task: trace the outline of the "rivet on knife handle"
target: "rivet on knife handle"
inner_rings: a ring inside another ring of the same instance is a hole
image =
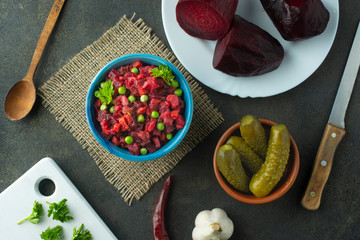
[[[324,189],[325,185],[330,174],[331,169],[335,152],[338,145],[343,138],[346,132],[344,129],[334,126],[330,124],[327,124],[315,159],[312,172],[311,177],[304,195],[301,202],[302,206],[307,209],[312,210],[316,210],[319,208],[323,189]]]

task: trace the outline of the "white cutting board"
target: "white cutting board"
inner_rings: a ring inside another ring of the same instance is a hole
[[[27,239],[32,240],[40,239],[40,233],[49,227],[54,227],[60,224],[63,228],[61,239],[71,239],[74,227],[79,228],[82,223],[84,223],[84,227],[90,231],[94,240],[104,240],[117,239],[101,219],[56,163],[50,158],[43,158],[10,186],[0,194],[0,240],[22,240]],[[75,218],[66,223],[62,223],[51,219],[53,218],[47,217],[47,213],[49,206],[46,201],[51,203],[58,202],[64,198],[67,198],[67,205],[70,211],[70,215]],[[34,225],[27,220],[18,226],[17,223],[31,214],[33,206],[34,200],[36,200],[43,205],[43,213],[40,222]],[[53,194],[49,196],[45,196],[40,193],[38,186],[43,179],[49,179],[53,181],[55,185],[55,190]]]

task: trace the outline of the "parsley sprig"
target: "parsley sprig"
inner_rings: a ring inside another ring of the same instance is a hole
[[[63,222],[67,222],[74,218],[71,216],[66,215],[70,213],[70,211],[66,204],[67,199],[62,199],[60,202],[56,203],[52,203],[46,202],[50,205],[49,208],[47,216],[50,217],[52,214],[52,219],[54,220],[58,220],[63,223]]]
[[[49,227],[44,231],[40,234],[41,239],[48,240],[59,240],[61,236],[62,228],[63,227],[58,225],[52,229]]]
[[[25,221],[28,221],[34,224],[38,223],[40,220],[40,216],[41,216],[43,211],[42,204],[38,203],[35,199],[33,206],[32,212],[31,215],[24,219],[18,222],[17,224],[20,224]]]
[[[92,236],[89,230],[88,229],[84,229],[84,224],[81,224],[81,225],[78,229],[74,228],[73,233],[73,238],[72,236],[71,240],[91,240],[92,238]]]
[[[105,82],[102,82],[98,90],[94,92],[95,97],[99,98],[102,103],[102,104],[107,105],[111,103],[113,99],[112,96],[114,93],[114,89],[113,82],[110,80],[109,80]]]
[[[159,66],[158,68],[154,68],[150,71],[152,76],[155,77],[159,77],[163,78],[163,79],[167,85],[171,86],[174,81],[175,81],[175,77],[172,72],[170,68],[166,65],[159,64]]]

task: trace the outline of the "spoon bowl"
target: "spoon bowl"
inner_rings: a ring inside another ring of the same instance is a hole
[[[25,117],[29,113],[33,106],[35,102],[36,98],[36,91],[33,82],[28,81],[23,79],[15,84],[10,90],[6,98],[5,105],[5,111],[6,115],[10,120],[14,121],[19,120]]]

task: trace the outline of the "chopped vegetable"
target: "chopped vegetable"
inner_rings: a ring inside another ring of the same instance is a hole
[[[95,97],[99,98],[103,104],[107,105],[111,103],[113,99],[112,96],[114,93],[114,88],[113,84],[111,80],[107,80],[109,81],[103,82],[101,84],[99,90],[98,90],[94,93]]]
[[[155,77],[160,77],[164,80],[167,85],[171,86],[174,81],[175,76],[173,74],[170,68],[166,65],[159,64],[159,66],[158,68],[154,68],[150,71],[152,76]]]
[[[176,89],[174,92],[175,95],[177,96],[181,96],[183,92],[182,89],[178,88],[180,89]]]
[[[158,122],[160,123],[157,123],[157,129],[161,131],[164,130],[164,126],[165,127],[163,123],[162,122]]]
[[[153,232],[154,240],[169,240],[169,238],[168,234],[166,230],[165,221],[165,215],[164,217],[166,203],[170,187],[172,175],[169,175],[169,176],[165,182],[163,187],[161,191],[154,210],[152,222],[153,222]]]
[[[93,239],[91,234],[89,230],[87,229],[84,230],[84,224],[81,224],[81,225],[78,229],[74,228],[73,233],[73,238],[72,236],[71,240],[89,240]]]
[[[124,95],[126,93],[126,89],[125,86],[122,86],[118,88],[118,90],[119,94]]]
[[[139,72],[137,68],[135,67],[131,69],[131,73],[132,72],[136,74],[140,73]]]
[[[147,102],[148,100],[148,96],[147,95],[143,95],[140,97],[140,101],[143,102]]]
[[[153,118],[158,118],[159,116],[159,112],[155,111],[152,111],[151,116]]]
[[[172,133],[168,133],[167,135],[166,133],[166,138],[167,140],[171,140],[173,138],[173,134]]]
[[[129,102],[131,103],[135,102],[136,99],[135,96],[131,95],[128,97]]]
[[[70,212],[66,204],[67,199],[63,199],[58,203],[51,203],[47,202],[50,206],[49,205],[48,215],[46,216],[51,217],[49,216],[53,215],[52,218],[53,220],[57,220],[63,223],[63,222],[67,222],[72,219],[73,219],[73,217],[68,215]]]
[[[148,151],[147,150],[146,148],[141,148],[140,151],[141,156],[142,155],[146,155]]]
[[[128,144],[132,144],[133,142],[133,138],[131,136],[127,136],[126,138],[125,136],[125,142]]]
[[[59,240],[61,236],[62,228],[63,227],[58,225],[52,229],[49,227],[44,231],[40,234],[41,239],[48,240]]]
[[[144,115],[141,114],[137,116],[137,121],[140,122],[144,122],[145,120],[145,119]]]
[[[34,224],[38,223],[40,220],[40,216],[41,216],[43,211],[42,204],[38,203],[35,199],[33,206],[33,207],[31,215],[17,223],[17,224],[21,224],[24,221],[28,221]]]

